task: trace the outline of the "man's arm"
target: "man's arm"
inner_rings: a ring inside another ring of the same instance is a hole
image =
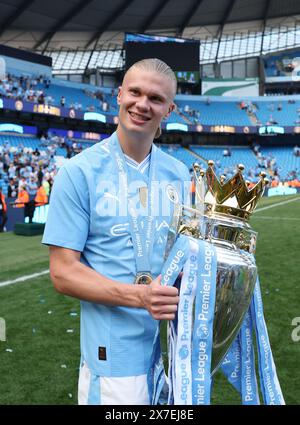
[[[150,285],[127,284],[118,282],[108,278],[83,264],[80,261],[81,252],[56,246],[50,246],[50,276],[56,290],[59,292],[79,299],[101,304],[143,308],[147,309],[154,319],[159,320],[170,320],[174,319],[179,299],[177,287],[167,287],[160,284],[161,276],[157,277]]]

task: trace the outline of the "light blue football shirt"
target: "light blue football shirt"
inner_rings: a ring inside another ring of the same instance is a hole
[[[125,195],[120,187],[120,177],[115,158],[110,155],[109,143],[119,143],[115,132],[111,137],[85,150],[68,161],[57,174],[51,195],[48,217],[42,243],[67,248],[81,252],[81,262],[108,278],[125,283],[133,283],[137,270],[130,229],[130,222],[124,199]],[[116,306],[109,306],[81,301],[81,356],[93,373],[103,376],[132,376],[148,373],[153,340],[157,323],[145,309]],[[165,153],[153,145],[150,160],[155,156],[156,163],[154,179],[155,195],[154,238],[153,249],[150,259],[151,273],[155,277],[160,274],[164,261],[164,255],[169,226],[172,217],[173,205],[168,196],[166,188],[171,185],[175,188],[181,202],[188,202],[188,195],[190,178],[187,166]],[[131,195],[138,195],[140,187],[149,185],[149,160],[143,161],[142,166],[134,166],[134,161],[127,159],[128,191]],[[100,360],[99,347],[105,348],[106,360]],[[140,205],[140,198],[137,196],[137,212]]]

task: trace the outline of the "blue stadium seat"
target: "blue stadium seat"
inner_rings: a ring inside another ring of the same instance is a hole
[[[203,101],[183,100],[176,99],[176,103],[181,113],[190,120],[191,123],[199,123],[203,125],[225,125],[246,126],[253,125],[245,111],[241,109],[236,101],[223,101],[213,102],[208,106],[203,98]],[[184,111],[187,104],[190,109],[199,112],[199,118],[195,118]]]
[[[271,156],[276,157],[276,161],[275,168],[277,165],[281,180],[288,179],[288,173],[291,171],[296,171],[299,177],[300,167],[300,157],[296,157],[293,152],[293,147],[271,147],[269,148],[265,147],[261,147],[260,150],[264,157]]]

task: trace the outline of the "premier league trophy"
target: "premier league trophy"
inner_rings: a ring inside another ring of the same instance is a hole
[[[213,169],[214,161],[208,161],[207,171],[194,164],[195,189],[195,209],[177,203],[174,196],[174,212],[167,243],[166,254],[167,258],[162,271],[162,285],[172,285],[180,282],[180,298],[176,319],[168,324],[167,334],[168,348],[168,372],[166,378],[161,351],[161,340],[162,328],[158,329],[152,356],[152,366],[148,379],[152,404],[162,403],[175,404],[210,404],[211,391],[214,373],[220,368],[233,386],[240,392],[243,404],[260,404],[254,358],[253,330],[255,330],[261,388],[264,404],[284,404],[283,398],[277,376],[264,319],[256,264],[254,256],[257,233],[251,229],[248,220],[264,190],[267,181],[263,172],[259,181],[250,191],[242,175],[243,166],[239,164],[237,173],[227,182],[222,175],[219,181]],[[181,280],[177,276],[183,271]],[[168,196],[172,196],[172,188]]]

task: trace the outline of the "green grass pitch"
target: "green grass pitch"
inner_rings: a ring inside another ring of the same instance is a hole
[[[0,318],[4,318],[6,323],[6,341],[0,341],[0,405],[32,405],[77,404],[77,386],[79,359],[79,322],[80,316],[79,301],[56,293],[52,286],[48,274],[22,282],[1,287],[2,282],[48,269],[48,249],[40,244],[41,236],[27,237],[17,236],[11,233],[2,233],[0,237]],[[263,198],[251,220],[252,226],[258,233],[258,243],[256,255],[261,284],[265,315],[272,349],[280,383],[287,404],[300,404],[300,342],[293,342],[291,335],[293,330],[292,319],[300,316],[300,289],[299,266],[300,230],[300,197],[295,201],[260,211],[259,209],[275,203],[284,202],[295,197]],[[217,372],[212,395],[212,404],[240,404],[239,396],[222,375]]]

